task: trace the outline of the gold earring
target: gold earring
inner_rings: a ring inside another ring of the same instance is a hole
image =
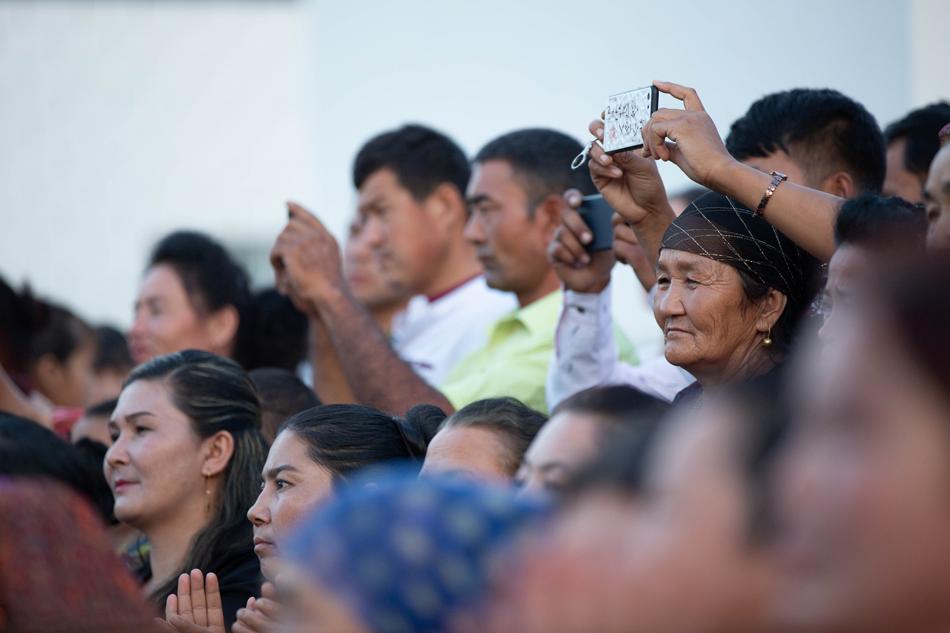
[[[769,327],[769,329],[768,333],[762,342],[763,347],[767,348],[771,347],[773,343],[773,339],[771,337],[771,327]]]
[[[205,475],[205,483],[206,505],[206,511],[209,515],[211,512],[211,492],[209,484],[209,476]]]

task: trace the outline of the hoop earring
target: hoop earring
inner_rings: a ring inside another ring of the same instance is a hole
[[[769,327],[768,333],[762,342],[762,347],[768,348],[773,345],[773,340],[771,337],[771,327]]]

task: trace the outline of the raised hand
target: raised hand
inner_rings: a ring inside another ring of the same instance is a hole
[[[673,162],[692,180],[700,184],[717,190],[720,177],[735,161],[726,149],[714,123],[707,113],[695,89],[668,82],[654,81],[655,85],[659,91],[672,96],[683,103],[684,110],[665,108],[657,110],[642,130],[644,143],[643,156]]]
[[[639,223],[652,214],[664,214],[669,207],[665,189],[654,160],[643,157],[638,149],[608,155],[596,142],[591,148],[589,166],[592,180],[610,206],[628,222]],[[589,123],[589,132],[603,142],[604,123],[600,118]]]
[[[291,298],[300,310],[311,314],[319,313],[320,304],[345,287],[340,249],[336,240],[319,220],[302,206],[288,202],[289,221],[278,237],[270,255],[270,260],[275,272],[277,289]]]
[[[584,245],[591,243],[593,237],[589,228],[576,210],[582,202],[582,195],[577,189],[570,189],[563,195],[568,206],[562,211],[562,224],[556,231],[548,249],[548,257],[557,275],[566,288],[577,292],[588,293],[599,293],[608,285],[614,261],[612,251],[588,253]]]
[[[189,574],[182,574],[178,580],[177,593],[169,596],[166,602],[165,620],[171,629],[180,633],[226,633],[218,579],[215,574],[209,573],[206,578],[200,570],[195,569]]]

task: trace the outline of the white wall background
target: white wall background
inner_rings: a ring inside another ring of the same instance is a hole
[[[246,0],[169,2],[76,0],[0,4],[0,273],[16,282],[28,279],[39,292],[69,303],[88,318],[127,325],[138,276],[150,244],[166,231],[183,226],[205,229],[244,249],[265,248],[280,229],[287,197],[304,201],[339,233],[353,209],[350,160],[367,136],[410,120],[428,123],[451,133],[470,153],[496,135],[522,126],[550,126],[585,138],[586,122],[599,112],[606,95],[662,78],[696,86],[723,131],[756,97],[782,88],[832,86],[861,101],[884,123],[936,96],[949,96],[943,57],[933,61],[930,51],[947,43],[933,25],[946,23],[946,0],[803,0],[776,6],[748,0],[705,2],[522,0],[368,2]],[[617,304],[625,326],[640,340],[652,329],[629,272],[624,271]],[[685,183],[674,167],[663,171],[671,190]]]

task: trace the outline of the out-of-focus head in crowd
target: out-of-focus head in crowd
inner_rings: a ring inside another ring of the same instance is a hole
[[[915,110],[884,128],[884,135],[887,145],[887,170],[883,190],[883,195],[900,197],[912,203],[923,203],[923,191],[930,165],[938,151],[940,146],[938,134],[942,128],[950,122],[950,102],[937,102]]]
[[[480,400],[467,405],[445,420],[430,444],[422,472],[426,476],[450,476],[502,483],[512,483],[528,447],[548,419],[545,415],[509,397]]]
[[[879,125],[863,105],[835,90],[827,89],[794,89],[768,95],[753,103],[745,114],[732,124],[726,140],[727,149],[736,159],[767,172],[774,170],[787,174],[790,181],[848,199],[861,193],[880,193],[885,177],[885,144]]]
[[[250,303],[251,297],[246,273],[221,244],[206,234],[188,231],[178,231],[163,238],[152,251],[136,297],[134,321],[129,334],[130,351],[136,363],[141,363],[154,357],[186,349],[199,349],[239,360],[242,315]]]

